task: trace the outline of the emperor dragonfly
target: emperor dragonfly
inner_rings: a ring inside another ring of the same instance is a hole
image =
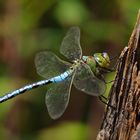
[[[106,69],[109,67],[110,63],[110,59],[107,53],[106,52],[100,53],[96,53],[92,56],[82,56],[82,50],[80,44],[80,29],[77,27],[71,27],[64,38],[61,45],[60,49],[60,53],[66,57],[70,62],[67,62],[62,60],[54,54],[52,52],[46,51],[38,53],[35,59],[35,64],[37,71],[38,74],[42,76],[46,79],[23,87],[7,94],[1,97],[0,98],[0,103],[1,103],[20,94],[37,87],[49,84],[53,84],[51,88],[47,91],[45,100],[48,111],[51,118],[56,119],[60,117],[64,112],[68,105],[72,83],[73,83],[76,88],[90,95],[98,96],[102,95],[105,91],[106,87],[105,81],[104,81],[100,72],[100,69]]]

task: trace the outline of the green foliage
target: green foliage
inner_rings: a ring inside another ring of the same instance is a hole
[[[88,19],[89,14],[88,11],[85,6],[81,1],[77,0],[61,0],[56,7],[54,11],[54,15],[56,19],[60,24],[65,25],[73,25],[73,24],[77,25],[83,22]]]
[[[48,131],[47,129],[42,131],[38,133],[38,137],[37,140],[44,140],[48,139],[49,140],[49,139],[58,140],[66,140],[64,139],[71,140],[84,140],[88,139],[88,127],[84,124],[73,122],[64,122],[62,123],[56,127],[54,128],[50,128]]]

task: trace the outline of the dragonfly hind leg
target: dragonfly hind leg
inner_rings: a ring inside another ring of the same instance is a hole
[[[108,103],[107,102],[108,99],[104,96],[102,95],[100,95],[99,98],[100,101],[106,105],[114,109],[115,110],[117,108]],[[103,99],[104,99],[104,100],[103,101]],[[105,102],[105,100],[106,100],[106,101]]]

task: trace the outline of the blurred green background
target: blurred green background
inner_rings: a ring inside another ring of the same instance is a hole
[[[37,75],[34,63],[34,58],[36,53],[43,50],[51,50],[61,57],[62,57],[59,52],[59,47],[64,36],[69,27],[76,25],[80,27],[81,31],[81,44],[84,54],[91,55],[95,52],[100,52],[104,51],[109,53],[110,57],[113,57],[120,54],[121,50],[126,46],[135,23],[140,4],[139,0],[81,0],[41,0],[43,1],[35,0],[0,0],[0,95],[7,93],[25,85],[42,79],[39,75]],[[82,93],[74,88],[72,88],[71,96],[68,108],[64,114],[60,119],[53,121],[48,115],[45,103],[45,92],[47,91],[47,87],[42,87],[26,93],[4,103],[0,104],[0,139],[3,140],[94,140],[100,127],[104,112],[105,105],[99,101],[96,97],[92,97]],[[107,75],[107,80],[113,80],[114,74]],[[113,60],[112,65],[115,65],[117,60]],[[109,88],[108,86],[107,92],[109,92]]]

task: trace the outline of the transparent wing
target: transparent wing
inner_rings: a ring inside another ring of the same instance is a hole
[[[69,101],[71,88],[74,75],[74,72],[70,77],[63,81],[59,83],[56,83],[51,86],[53,87],[49,89],[46,94],[46,101],[45,99],[46,104],[49,114],[50,115],[52,119],[56,119],[60,117],[64,112],[67,106]]]
[[[77,27],[71,27],[64,38],[61,45],[60,50],[61,54],[62,54],[71,61],[72,61],[76,59],[80,59],[82,55],[82,50],[80,44],[80,29]]]
[[[48,79],[60,74],[67,70],[71,65],[71,64],[62,60],[53,53],[48,51],[43,51],[45,52],[41,52],[36,55],[35,60],[35,64],[37,71],[37,73],[45,78],[47,78]]]
[[[101,80],[96,77],[93,73],[90,68],[87,64],[82,64],[77,68],[74,80],[74,82],[73,82],[75,87],[80,90],[87,93],[88,94],[96,96],[100,96],[99,95],[104,93],[106,89],[106,85],[105,85],[104,81]]]

